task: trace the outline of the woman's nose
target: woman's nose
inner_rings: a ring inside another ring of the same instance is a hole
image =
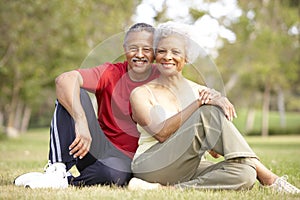
[[[165,59],[170,60],[172,59],[172,52],[168,50],[165,55]]]

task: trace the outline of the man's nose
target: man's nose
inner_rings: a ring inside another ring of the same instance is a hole
[[[138,48],[138,50],[136,54],[136,57],[140,57],[138,58],[144,57],[143,51],[142,48]]]

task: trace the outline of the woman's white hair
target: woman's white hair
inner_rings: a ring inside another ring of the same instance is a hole
[[[189,63],[193,63],[199,54],[200,48],[200,46],[193,40],[194,34],[195,34],[192,26],[190,25],[174,22],[168,21],[170,22],[163,23],[158,26],[155,31],[154,38],[154,50],[156,51],[158,44],[160,40],[167,37],[171,35],[178,35],[184,38],[185,43],[185,47],[186,59]]]

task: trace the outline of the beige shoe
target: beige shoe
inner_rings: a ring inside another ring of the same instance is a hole
[[[276,191],[279,192],[293,194],[300,194],[300,189],[299,189],[293,185],[291,184],[287,181],[288,177],[285,175],[286,176],[278,177],[272,185],[271,185],[267,187],[271,188]]]
[[[158,183],[151,183],[138,178],[135,178],[135,177],[131,179],[128,185],[128,189],[131,190],[151,190],[160,188],[162,186]]]

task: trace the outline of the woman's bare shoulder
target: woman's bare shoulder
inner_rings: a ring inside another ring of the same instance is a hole
[[[202,88],[203,86],[203,88],[207,86],[202,85],[188,79],[186,79],[189,85],[193,88]]]
[[[148,86],[148,88],[151,87],[152,84],[150,83],[153,81],[149,82],[143,85],[137,87],[133,89],[130,95],[130,96],[132,99],[134,95],[134,98],[137,98],[138,97],[147,95],[149,93],[147,88]]]

